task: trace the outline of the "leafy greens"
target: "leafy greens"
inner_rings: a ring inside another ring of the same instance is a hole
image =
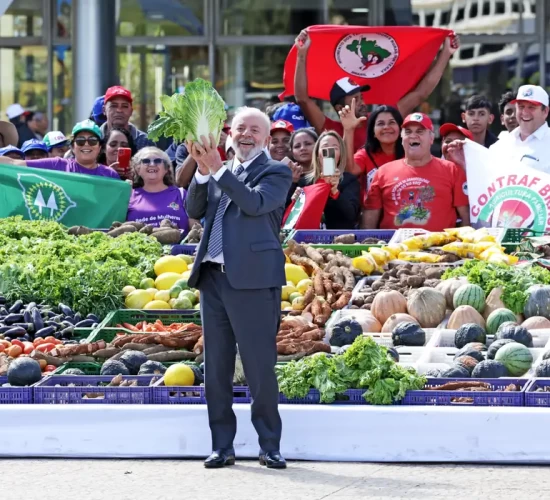
[[[149,126],[148,135],[151,140],[157,141],[162,137],[171,137],[178,142],[189,140],[200,142],[203,135],[207,138],[211,132],[218,143],[223,125],[226,118],[225,103],[221,97],[208,81],[198,78],[186,85],[184,94],[176,93],[170,97],[165,95],[160,98],[163,108],[158,119]]]
[[[64,303],[84,314],[94,313],[102,317],[112,310],[123,307],[122,288],[127,285],[138,286],[144,275],[153,276],[153,264],[162,254],[162,246],[154,239],[140,233],[127,233],[116,238],[97,232],[82,236],[69,236],[63,226],[53,222],[38,222],[22,221],[20,216],[0,220],[0,293],[11,300],[21,299],[28,302],[43,301],[53,304]],[[18,233],[15,228],[22,228]]]
[[[396,364],[392,358],[388,356],[386,348],[377,344],[371,337],[359,336],[344,354],[328,357],[324,354],[314,355],[276,367],[280,391],[288,398],[305,398],[311,388],[319,390],[321,402],[330,404],[348,389],[367,389],[363,396],[367,402],[377,405],[389,405],[404,398],[407,391],[420,389],[424,387],[426,379],[416,373],[414,369]]]
[[[441,279],[465,276],[469,283],[479,285],[488,294],[495,288],[501,287],[503,291],[502,300],[508,309],[517,314],[522,314],[528,297],[527,289],[534,284],[541,284],[546,285],[550,284],[550,271],[537,265],[523,264],[512,266],[489,263],[482,261],[473,260],[465,262],[463,266],[445,272]]]

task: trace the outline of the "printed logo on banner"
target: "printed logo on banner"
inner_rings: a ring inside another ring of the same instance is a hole
[[[77,207],[76,203],[72,201],[63,188],[52,182],[40,176],[33,174],[18,174],[18,181],[22,189],[23,198],[28,211],[30,220],[44,220],[60,222],[70,209]]]
[[[387,73],[395,64],[399,56],[399,48],[393,37],[383,33],[375,33],[366,35],[349,35],[343,38],[336,47],[335,56],[337,62],[341,68],[349,74],[363,78],[377,78]]]

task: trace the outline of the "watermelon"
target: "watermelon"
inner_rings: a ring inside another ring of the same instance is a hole
[[[475,309],[482,314],[485,307],[485,294],[483,290],[480,286],[472,284],[465,284],[458,288],[453,297],[453,304],[455,309],[460,306],[469,305]]]
[[[488,317],[486,323],[487,334],[494,335],[497,331],[500,325],[506,322],[516,322],[516,318],[515,314],[511,311],[507,309],[503,308],[498,308],[491,313]]]
[[[522,376],[530,369],[533,361],[532,355],[528,348],[523,345],[516,342],[512,342],[501,347],[497,352],[495,356],[495,360],[503,364],[507,369],[511,376]]]

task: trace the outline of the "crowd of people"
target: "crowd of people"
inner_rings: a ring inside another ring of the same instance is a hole
[[[442,158],[431,154],[436,132],[429,116],[415,111],[437,86],[450,59],[459,46],[458,36],[448,36],[432,66],[414,89],[392,106],[382,103],[369,112],[367,104],[369,87],[357,85],[352,79],[344,78],[335,82],[330,93],[330,102],[340,120],[329,119],[309,95],[306,68],[310,39],[304,30],[296,39],[295,97],[265,108],[270,124],[268,145],[261,145],[267,157],[285,164],[292,171],[292,184],[287,196],[286,207],[289,212],[310,186],[328,184],[320,218],[309,218],[307,229],[324,228],[331,229],[420,227],[431,231],[457,224],[469,225],[469,209],[463,143],[467,139],[541,170],[550,172],[550,149],[544,145],[550,134],[546,121],[548,114],[548,95],[543,88],[532,85],[521,86],[517,94],[507,90],[498,104],[503,129],[497,138],[489,129],[494,120],[492,103],[482,95],[474,95],[464,103],[461,124],[445,123],[438,129],[442,147]],[[167,137],[160,148],[132,123],[133,99],[131,92],[122,86],[113,86],[94,101],[89,118],[75,125],[69,138],[60,131],[49,131],[47,117],[41,112],[30,113],[17,103],[5,110],[9,121],[0,123],[3,163],[82,174],[104,176],[132,183],[133,190],[128,209],[128,220],[145,221],[169,218],[186,232],[195,221],[188,217],[185,209],[187,190],[198,168],[196,160],[185,143],[177,144]],[[217,150],[222,161],[231,161],[235,155],[234,134],[229,119],[223,128]],[[335,170],[327,173],[324,168],[328,150]],[[131,163],[121,161],[120,150],[128,150]]]

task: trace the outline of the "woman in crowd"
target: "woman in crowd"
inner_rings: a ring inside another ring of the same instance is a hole
[[[344,139],[347,149],[347,171],[355,175],[360,179],[362,208],[364,208],[368,191],[375,173],[382,165],[404,157],[404,151],[400,134],[403,118],[398,110],[392,106],[382,105],[369,115],[367,126],[367,139],[364,147],[353,154],[354,131],[364,120],[356,118],[353,108],[347,107],[341,110],[339,114],[344,128]]]
[[[280,161],[285,158],[289,158],[291,154],[290,139],[294,129],[292,124],[285,120],[279,120],[272,123],[270,134],[271,138],[269,146],[269,154],[273,160]]]
[[[327,229],[351,229],[357,226],[361,206],[360,199],[360,185],[356,176],[346,171],[347,150],[342,138],[335,131],[325,131],[319,138],[314,147],[312,162],[312,171],[304,177],[309,184],[325,182],[332,187],[324,211],[324,221]],[[323,176],[323,150],[334,148],[336,169],[334,176]]]
[[[37,139],[29,139],[23,143],[21,149],[24,154],[25,160],[40,160],[49,157],[48,149],[45,143]]]
[[[287,199],[287,206],[291,203],[292,197],[298,187],[302,188],[308,185],[308,175],[312,173],[313,167],[312,161],[314,148],[318,137],[317,133],[311,128],[303,128],[293,132],[290,138],[290,146],[292,157],[294,161],[295,169],[293,169],[293,182],[289,191]]]
[[[26,166],[51,170],[107,177],[116,179],[120,179],[117,173],[112,169],[98,162],[98,157],[101,151],[103,139],[103,134],[97,125],[90,120],[85,120],[76,124],[72,131],[71,148],[75,158],[46,158],[38,160],[9,160],[9,163],[18,166]]]
[[[121,179],[133,179],[133,174],[131,168],[129,167],[125,169],[118,163],[118,154],[119,148],[130,148],[132,158],[137,152],[134,140],[128,130],[120,128],[111,128],[108,132],[105,138],[105,145],[104,152],[100,156],[99,161],[109,166],[118,173]]]
[[[173,178],[171,161],[166,153],[155,147],[144,147],[132,159],[132,168],[134,175],[134,189],[131,196],[128,209],[127,220],[141,222],[157,227],[166,217],[187,233],[190,227],[197,221],[188,218],[184,205],[186,194],[185,190],[176,186]]]
[[[14,146],[10,145],[0,149],[0,157],[7,157],[16,160],[24,160],[24,153],[18,148]],[[2,163],[1,159],[0,161],[0,165]]]

